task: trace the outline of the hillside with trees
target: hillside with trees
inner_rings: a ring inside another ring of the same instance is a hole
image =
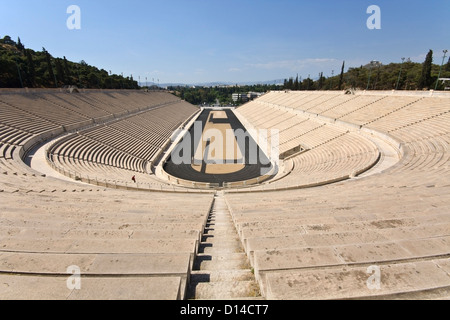
[[[41,52],[26,48],[19,38],[16,42],[6,35],[0,42],[0,87],[7,88],[20,88],[24,87],[35,88],[57,88],[72,85],[82,88],[97,89],[138,89],[138,83],[131,77],[125,77],[88,65],[84,60],[77,63],[69,61],[65,57],[61,58],[54,57],[43,47]]]
[[[440,64],[433,64],[433,52],[431,49],[428,53],[424,63],[415,63],[407,59],[400,63],[391,63],[387,65],[383,65],[380,63],[370,63],[364,66],[350,68],[344,73],[345,62],[344,62],[341,73],[336,76],[325,78],[321,72],[315,81],[310,78],[302,79],[297,76],[285,79],[283,88],[287,90],[342,90],[346,89],[375,90],[422,90],[435,89],[439,73],[441,69],[440,78],[450,78],[450,57],[444,64],[441,71],[442,56],[437,58]],[[450,82],[443,84],[439,82],[436,90],[443,90],[447,87],[450,87]]]
[[[400,63],[392,63],[385,65],[377,62],[358,67],[350,67],[347,72],[344,72],[346,66],[344,61],[340,72],[330,77],[324,77],[322,72],[316,77],[303,78],[298,76],[285,79],[283,86],[262,84],[260,85],[199,87],[179,86],[167,88],[181,98],[195,105],[219,103],[223,105],[234,104],[231,97],[233,93],[264,92],[272,90],[344,90],[348,89],[373,90],[426,90],[435,88],[439,72],[441,78],[450,78],[450,58],[442,65],[442,56],[438,55],[434,58],[438,63],[433,63],[433,51],[429,50],[424,63],[415,63],[406,58]],[[96,89],[138,89],[140,84],[131,77],[124,77],[90,65],[84,61],[76,62],[69,61],[64,57],[54,57],[43,47],[41,52],[26,48],[19,38],[16,43],[10,36],[5,36],[0,42],[0,88],[58,88],[71,85],[81,88]],[[450,85],[450,81],[443,85],[441,81],[437,85],[437,90],[443,90]]]

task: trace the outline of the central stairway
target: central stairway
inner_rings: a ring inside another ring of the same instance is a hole
[[[188,292],[188,299],[205,300],[229,300],[262,299],[258,285],[253,274],[247,257],[244,251],[225,201],[223,193],[217,193],[215,197],[213,206],[208,219],[199,249],[191,274],[190,285]]]

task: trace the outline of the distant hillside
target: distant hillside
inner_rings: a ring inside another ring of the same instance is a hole
[[[334,77],[324,77],[322,72],[319,76],[309,78],[293,77],[289,79],[250,83],[227,83],[219,82],[203,84],[196,84],[202,88],[181,88],[186,85],[176,84],[162,84],[179,92],[180,96],[192,103],[211,103],[218,100],[223,103],[231,103],[231,94],[237,92],[275,90],[281,88],[291,90],[342,90],[350,88],[376,90],[423,90],[435,88],[439,72],[441,78],[450,78],[450,58],[443,66],[441,71],[442,56],[439,51],[434,60],[439,64],[433,64],[433,52],[430,50],[424,63],[415,63],[408,61],[383,65],[378,62],[358,67],[350,67],[346,73],[336,72]],[[28,49],[21,43],[20,38],[16,42],[6,35],[0,42],[0,88],[19,88],[23,87],[38,88],[57,88],[70,85],[74,85],[80,88],[101,89],[138,89],[140,84],[131,77],[124,77],[93,66],[88,65],[85,61],[75,62],[69,61],[64,57],[54,57],[43,47],[41,52]],[[437,88],[441,91],[450,86],[450,81],[443,85],[440,81]],[[151,83],[155,88],[157,84]],[[205,87],[211,88],[205,91]]]
[[[213,82],[191,83],[163,83],[159,85],[162,87],[190,87],[194,86],[199,87],[224,87],[243,86],[266,85],[283,85],[283,83],[284,79],[276,79],[278,80],[261,81],[257,81],[235,82]]]
[[[0,42],[0,87],[7,88],[18,88],[22,87],[39,88],[50,88],[61,87],[69,85],[74,85],[80,88],[115,89],[134,89],[138,88],[138,83],[131,77],[124,77],[114,74],[105,70],[101,70],[82,61],[78,63],[68,61],[65,57],[61,58],[55,58],[43,48],[43,50],[37,52],[31,49],[27,49],[21,42],[19,37],[17,42],[13,41],[9,36],[5,36]]]

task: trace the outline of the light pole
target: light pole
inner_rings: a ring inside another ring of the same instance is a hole
[[[374,62],[375,61],[371,61],[370,64],[369,74],[367,87],[366,90],[366,92],[369,88],[371,77],[372,69]]]
[[[330,90],[334,89],[333,88],[333,84],[334,70],[332,70],[332,76],[330,84]]]
[[[446,52],[447,54],[448,50],[443,50],[444,55],[443,58],[439,73],[438,77],[436,81],[435,92],[437,89],[438,85],[440,76],[442,69],[442,67],[444,63],[445,57],[446,59]]]
[[[58,88],[58,84],[56,76],[56,73],[54,72],[52,73],[54,74],[55,88]],[[51,66],[53,72],[53,62],[53,61],[51,61]]]
[[[78,79],[79,83],[79,87],[80,89],[82,85],[81,81],[80,68],[80,64],[77,64]]]
[[[401,57],[402,61],[402,62],[399,75],[398,78],[396,86],[396,90],[398,90],[398,88],[399,84],[402,71],[404,60],[407,59],[403,57],[402,59]]]
[[[22,76],[21,75],[21,71],[18,63],[16,59],[15,62],[15,63],[17,67],[18,73],[19,78],[22,89],[24,87],[23,84]]]

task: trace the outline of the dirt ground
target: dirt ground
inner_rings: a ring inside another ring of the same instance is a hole
[[[245,166],[244,164],[234,163],[241,161],[243,157],[240,149],[234,135],[231,137],[230,133],[232,129],[231,125],[227,123],[213,123],[210,119],[227,119],[226,111],[212,111],[203,131],[202,138],[196,149],[195,155],[195,159],[200,162],[202,158],[207,161],[218,162],[218,164],[208,163],[206,165],[206,169],[201,165],[192,164],[192,168],[200,173],[203,169],[208,174],[226,174],[241,171]],[[229,147],[228,152],[230,154],[227,154],[227,146]],[[230,148],[234,151],[231,153]]]

